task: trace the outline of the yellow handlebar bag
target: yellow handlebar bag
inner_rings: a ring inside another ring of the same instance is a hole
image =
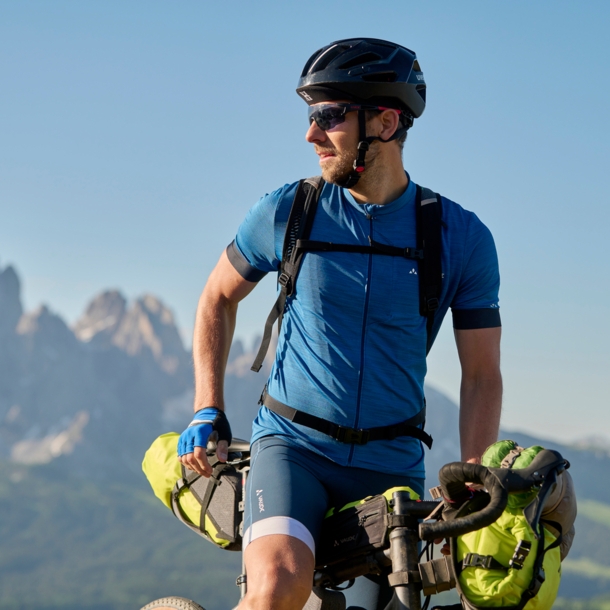
[[[213,457],[209,457],[213,470],[212,476],[206,478],[183,466],[177,458],[178,433],[170,432],[157,438],[146,452],[142,465],[143,470],[155,494],[174,514],[185,525],[217,546],[227,550],[241,550],[241,525],[243,520],[242,497],[242,474],[233,463],[220,463]]]
[[[523,511],[543,491],[535,488],[527,492],[509,494],[507,507],[497,521],[489,526],[458,537],[451,541],[451,551],[457,576],[457,584],[463,607],[468,610],[478,610],[484,608],[496,608],[520,610],[550,610],[556,597],[561,577],[561,561],[560,546],[564,524],[553,521],[545,521],[545,513],[533,524]],[[543,448],[537,445],[526,449],[509,440],[496,442],[488,448],[482,458],[482,464],[489,467],[518,469],[527,467]]]

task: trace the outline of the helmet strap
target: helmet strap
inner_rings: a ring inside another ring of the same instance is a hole
[[[366,115],[364,109],[359,109],[358,112],[359,134],[359,140],[357,148],[357,156],[353,164],[353,169],[344,181],[343,181],[338,185],[344,188],[351,188],[356,185],[365,169],[365,157],[372,141],[378,138],[366,138]]]
[[[357,184],[362,174],[365,170],[365,157],[373,141],[378,140],[385,143],[397,139],[407,132],[412,123],[408,126],[397,129],[393,135],[386,140],[376,136],[366,137],[366,111],[363,109],[358,110],[359,134],[359,140],[357,148],[357,156],[353,164],[353,169],[343,182],[337,184],[344,188],[351,188]]]

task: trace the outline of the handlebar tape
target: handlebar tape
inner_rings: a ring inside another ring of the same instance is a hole
[[[542,486],[551,473],[558,473],[569,467],[569,463],[555,450],[542,450],[532,461],[528,468],[520,469],[490,468],[477,464],[454,462],[446,465],[439,471],[439,479],[445,501],[450,504],[455,503],[456,507],[463,503],[470,496],[465,482],[478,483],[485,487],[490,496],[490,503],[478,512],[452,520],[419,524],[420,539],[427,540],[459,536],[471,531],[485,527],[497,520],[506,506],[509,492],[519,492]]]
[[[496,521],[504,511],[508,498],[508,493],[495,475],[493,471],[481,465],[461,462],[454,462],[444,466],[439,473],[439,478],[445,499],[450,502],[457,501],[467,495],[466,482],[478,483],[486,488],[490,496],[489,504],[479,512],[449,521],[442,521],[430,523],[421,523],[419,527],[420,539],[427,540],[459,536],[471,531],[485,527]]]

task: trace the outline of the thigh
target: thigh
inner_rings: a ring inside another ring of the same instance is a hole
[[[380,471],[334,465],[334,468],[326,470],[323,476],[323,481],[329,495],[329,506],[334,507],[341,507],[348,503],[360,500],[366,497],[381,494],[394,487],[409,487],[422,498],[424,493],[424,479],[410,476],[384,473]]]
[[[279,437],[265,437],[255,442],[252,448],[251,470],[247,481],[244,529],[244,547],[261,537],[277,534],[291,536],[304,542],[315,556],[315,542],[318,537],[322,521],[327,509],[329,497],[324,485],[319,479],[319,468],[315,461],[318,456],[312,455],[308,451],[290,444]]]

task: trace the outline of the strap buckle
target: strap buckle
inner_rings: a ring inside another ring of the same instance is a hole
[[[531,542],[524,540],[519,540],[515,549],[513,556],[509,562],[509,567],[519,570],[521,570],[525,561],[531,550]]]
[[[339,426],[336,433],[335,439],[343,443],[363,445],[367,444],[370,439],[370,431],[366,429],[355,429]]]
[[[237,577],[235,585],[239,587],[246,584],[247,582],[247,578],[246,574],[241,574]]]
[[[434,297],[433,298],[427,299],[426,302],[427,310],[430,312],[436,311],[439,307],[440,303],[438,298]]]
[[[283,271],[278,278],[278,283],[285,289],[287,294],[290,295],[292,291],[292,279],[290,275]]]
[[[474,553],[467,553],[464,558],[462,564],[462,568],[473,567],[481,567],[486,569],[490,569],[493,558],[492,556],[488,555],[485,556]]]

